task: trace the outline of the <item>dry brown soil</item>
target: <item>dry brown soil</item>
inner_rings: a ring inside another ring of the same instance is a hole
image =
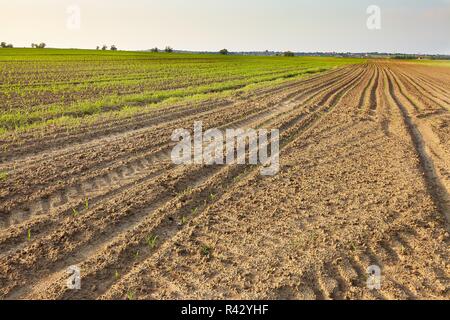
[[[224,100],[210,101],[197,105],[178,105],[118,121],[106,120],[95,126],[81,126],[76,134],[55,128],[38,137],[31,135],[7,142],[9,151],[1,153],[0,168],[9,172],[7,179],[0,181],[0,297],[4,299],[405,299],[449,299],[450,135],[450,69],[384,61],[371,61],[365,64],[343,67],[302,80]],[[175,128],[191,128],[197,120],[203,121],[205,128],[280,128],[281,171],[273,177],[261,176],[258,166],[176,166],[170,161],[171,133]],[[368,290],[366,268],[377,264],[382,270],[382,290]],[[72,265],[81,267],[82,290],[68,290],[66,269]]]

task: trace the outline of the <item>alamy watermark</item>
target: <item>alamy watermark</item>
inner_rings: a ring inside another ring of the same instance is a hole
[[[372,265],[367,268],[367,280],[366,284],[368,289],[371,290],[380,290],[381,288],[381,268],[376,265]]]
[[[371,30],[380,30],[381,28],[381,9],[379,6],[375,5],[371,5],[367,8],[366,12],[369,16],[366,23],[368,29]]]
[[[66,8],[67,19],[66,20],[66,28],[69,30],[73,31],[77,31],[81,29],[81,10],[80,6],[76,5],[71,5]]]
[[[273,129],[269,131],[265,129],[227,129],[223,131],[219,129],[209,129],[203,132],[203,126],[202,122],[195,122],[194,126],[193,135],[188,129],[176,129],[172,135],[172,141],[177,142],[171,153],[171,159],[174,164],[189,164],[220,165],[226,164],[231,165],[235,164],[242,165],[246,164],[255,165],[262,165],[260,171],[261,175],[270,176],[277,174],[280,169],[279,156],[279,129]]]
[[[66,281],[67,287],[70,290],[80,290],[81,288],[81,272],[79,267],[77,266],[72,266],[68,267],[66,272],[69,276]]]

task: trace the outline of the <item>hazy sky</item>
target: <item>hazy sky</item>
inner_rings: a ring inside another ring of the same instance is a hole
[[[162,47],[169,45],[177,49],[198,50],[217,50],[224,48],[234,51],[271,50],[316,51],[370,51],[450,54],[450,0],[165,0],[0,0],[0,40],[12,43],[16,46],[29,46],[33,42],[45,42],[52,47],[94,48],[98,45],[115,44],[121,49],[147,49],[155,46]],[[365,11],[370,4],[381,7],[381,30],[369,30],[365,24],[369,16]],[[66,10],[74,4],[81,9],[80,28],[69,28],[67,23],[72,15]]]

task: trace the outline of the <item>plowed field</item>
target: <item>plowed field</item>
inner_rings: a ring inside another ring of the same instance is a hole
[[[449,220],[450,214],[450,68],[391,61],[369,61],[364,63],[337,68],[269,88],[262,88],[229,97],[157,108],[150,112],[117,120],[106,119],[93,125],[84,124],[76,131],[50,130],[39,136],[23,133],[15,140],[4,141],[8,152],[2,152],[0,169],[9,175],[0,181],[0,297],[5,299],[385,299],[450,298]],[[176,128],[192,128],[195,121],[203,121],[204,128],[280,128],[280,172],[275,176],[261,177],[258,166],[236,165],[220,166],[174,165],[169,157],[172,149],[171,134]],[[366,269],[371,265],[381,266],[382,290],[368,290]],[[81,290],[70,290],[66,284],[68,266],[77,265],[81,271]]]

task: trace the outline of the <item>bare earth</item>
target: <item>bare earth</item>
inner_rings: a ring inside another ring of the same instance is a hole
[[[450,269],[449,249],[450,187],[450,69],[384,61],[373,61],[366,64],[340,68],[303,80],[227,100],[170,107],[118,122],[82,127],[75,135],[56,128],[39,138],[31,136],[9,142],[9,152],[0,154],[0,168],[15,173],[0,183],[0,298],[7,299],[378,299],[449,299]],[[280,128],[281,172],[273,177],[261,177],[258,166],[174,166],[170,160],[171,134],[175,128],[191,128],[199,119],[206,128]],[[382,289],[371,291],[366,286],[366,267],[377,264],[382,270]],[[82,276],[82,290],[69,290],[66,285],[67,267],[79,265]]]

